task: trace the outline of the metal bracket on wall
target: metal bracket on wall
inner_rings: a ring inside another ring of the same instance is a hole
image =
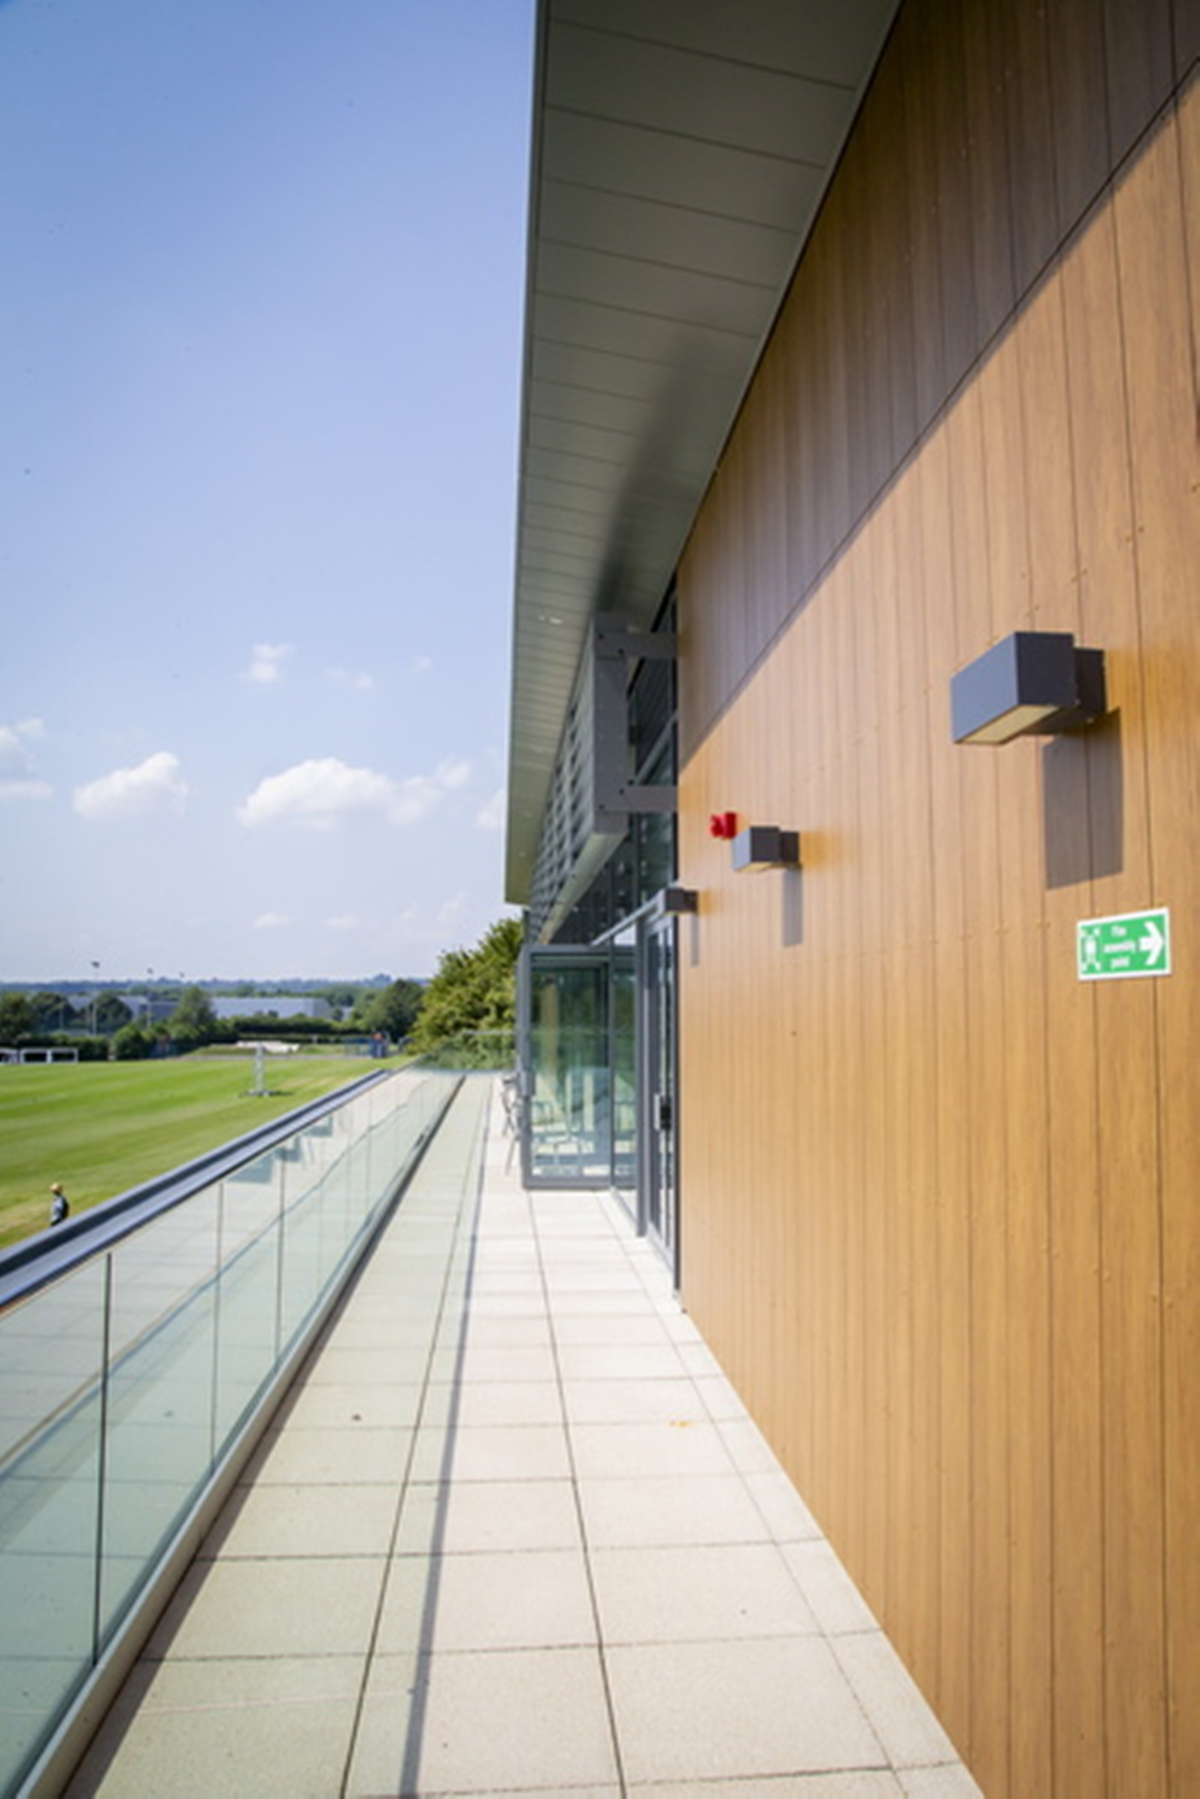
[[[677,809],[677,787],[673,784],[645,784],[629,779],[628,692],[628,664],[642,660],[668,660],[677,657],[678,645],[675,633],[653,633],[629,629],[616,615],[600,613],[593,620],[592,647],[594,747],[594,799],[597,818],[616,821],[626,814],[673,814]]]

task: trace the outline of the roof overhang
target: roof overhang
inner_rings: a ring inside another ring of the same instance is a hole
[[[541,821],[588,621],[595,611],[617,612],[636,628],[648,626],[665,592],[883,45],[900,0],[542,0],[535,82],[509,767],[506,897],[519,904],[528,897]]]

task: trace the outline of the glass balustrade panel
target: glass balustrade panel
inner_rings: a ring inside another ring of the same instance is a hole
[[[0,1790],[6,1791],[93,1666],[100,1500],[106,1264],[98,1259],[0,1315],[0,1691],[5,1695],[0,1744]]]

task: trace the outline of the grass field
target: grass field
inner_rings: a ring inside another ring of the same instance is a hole
[[[294,1055],[269,1058],[265,1069],[269,1096],[253,1098],[254,1056],[246,1055],[199,1056],[159,1061],[0,1066],[0,1247],[48,1225],[51,1181],[62,1182],[74,1214],[156,1176],[381,1066],[341,1055]]]

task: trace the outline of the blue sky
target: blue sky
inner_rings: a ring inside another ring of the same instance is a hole
[[[443,948],[473,942],[500,912],[534,0],[0,0],[0,981],[133,977],[427,974]]]

